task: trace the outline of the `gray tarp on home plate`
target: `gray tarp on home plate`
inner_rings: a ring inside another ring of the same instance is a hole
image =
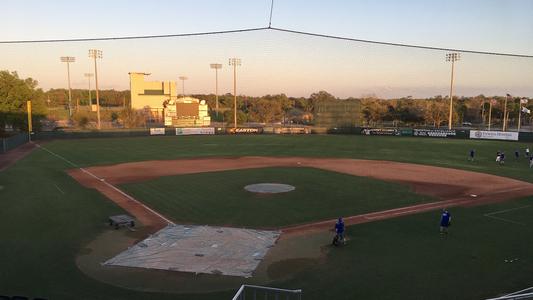
[[[218,274],[247,277],[251,277],[252,273],[269,250],[275,243],[280,234],[276,231],[267,231],[221,227],[184,225],[170,225],[105,262],[104,265],[110,265],[147,268],[199,273]]]

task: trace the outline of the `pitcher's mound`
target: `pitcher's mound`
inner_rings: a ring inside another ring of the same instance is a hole
[[[253,184],[245,186],[244,189],[250,192],[261,193],[280,193],[289,192],[295,190],[295,187],[291,185],[275,183],[261,183],[257,184]]]

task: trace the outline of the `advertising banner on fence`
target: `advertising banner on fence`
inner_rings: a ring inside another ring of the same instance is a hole
[[[150,135],[165,135],[165,128],[150,128]]]
[[[207,127],[205,128],[176,128],[176,135],[214,135],[215,133],[215,128],[211,127]]]
[[[456,130],[442,129],[413,129],[413,136],[428,137],[444,137],[442,138],[451,137],[455,137],[457,134]]]
[[[277,127],[272,131],[277,134],[306,134],[310,133],[310,129],[305,127]]]
[[[261,127],[250,127],[248,128],[228,128],[227,131],[228,133],[235,134],[259,134],[263,132],[263,128]]]
[[[487,131],[471,130],[470,133],[470,138],[473,139],[483,139],[504,140],[512,140],[517,141],[518,139],[518,132],[513,132],[491,131]]]
[[[366,129],[362,129],[361,134],[364,135],[379,135],[396,136],[400,136],[401,134],[400,130],[393,128],[392,129],[386,128],[364,128]]]

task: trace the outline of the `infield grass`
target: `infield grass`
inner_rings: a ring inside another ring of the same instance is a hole
[[[311,168],[262,168],[231,171],[215,172],[163,177],[143,182],[120,185],[126,192],[177,223],[182,222],[200,224],[241,226],[256,228],[273,228],[335,218],[342,216],[348,216],[412,205],[424,202],[438,201],[436,199],[411,192],[409,186],[405,185]],[[295,190],[287,193],[269,194],[259,194],[246,191],[244,186],[257,183],[281,183],[295,186]]]

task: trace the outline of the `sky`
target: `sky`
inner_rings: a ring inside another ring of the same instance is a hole
[[[0,44],[0,69],[18,72],[21,77],[33,77],[43,89],[67,87],[66,65],[59,60],[59,56],[75,56],[77,61],[71,65],[72,88],[87,88],[88,83],[83,73],[94,72],[93,62],[88,59],[88,49],[101,49],[104,57],[97,62],[100,88],[129,89],[128,72],[150,72],[149,80],[177,80],[177,76],[186,76],[185,93],[214,93],[215,75],[209,63],[222,63],[223,67],[219,74],[219,93],[233,92],[233,71],[228,64],[228,57],[242,58],[242,65],[237,68],[237,93],[254,96],[283,93],[292,96],[307,96],[316,91],[325,90],[340,98],[374,95],[385,98],[410,96],[425,97],[449,94],[451,64],[445,61],[445,52],[377,45],[304,36],[275,31],[256,31],[252,32],[190,37],[113,41],[23,44]],[[274,0],[272,27],[361,39],[439,47],[533,55],[533,0],[450,0],[446,1],[428,0],[395,1],[389,0],[316,1],[312,0]],[[4,15],[0,19],[0,41],[174,34],[268,27],[271,0],[224,0],[138,1],[132,0],[94,1],[24,1],[2,0]],[[464,96],[509,94],[533,98],[533,59],[495,56],[464,53],[455,66],[455,94]]]

